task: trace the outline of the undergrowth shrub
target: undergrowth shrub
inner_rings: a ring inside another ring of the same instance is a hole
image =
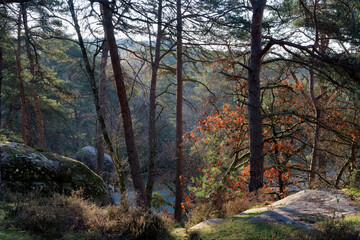
[[[209,219],[218,218],[220,217],[224,214],[215,208],[209,203],[204,203],[202,204],[195,206],[197,207],[192,208],[190,212],[186,213],[187,221],[185,224],[185,228],[189,228],[196,224]]]
[[[234,215],[244,211],[257,204],[255,204],[255,202],[249,201],[249,199],[247,198],[239,198],[228,202],[223,205],[224,217],[231,217]]]
[[[223,203],[220,208],[218,206],[214,206],[211,202],[199,203],[189,210],[186,215],[188,219],[185,225],[186,227],[190,227],[196,224],[209,219],[218,218],[227,218],[244,211],[254,206],[259,206],[263,205],[272,201],[273,199],[270,195],[265,192],[267,191],[263,188],[255,192],[251,193],[244,194],[243,196],[229,200]]]
[[[76,193],[69,197],[59,195],[51,198],[37,197],[30,195],[20,198],[22,200],[16,203],[15,207],[9,216],[14,218],[15,224],[16,225],[21,228],[28,231],[34,235],[38,235],[46,239],[57,238],[63,237],[70,232],[75,232],[86,231],[92,227],[102,227],[106,220],[106,215],[105,210],[88,201],[84,200]]]
[[[159,217],[148,212],[144,212],[144,210],[136,207],[132,207],[126,210],[121,208],[112,206],[108,208],[108,218],[112,224],[108,226],[107,232],[111,234],[116,234],[121,232],[125,235],[130,239],[165,239],[167,235],[167,227],[163,220]]]
[[[11,224],[16,226],[42,239],[92,239],[96,240],[107,239],[165,239],[168,233],[167,226],[161,218],[139,208],[133,207],[119,207],[111,206],[104,208],[96,205],[86,200],[81,197],[81,192],[77,192],[70,196],[64,196],[60,195],[48,198],[31,195],[25,195],[17,194],[17,198],[9,197],[15,207],[7,214],[7,218],[11,220]]]
[[[318,226],[319,231],[317,235],[316,234],[316,239],[333,240],[359,240],[360,238],[359,234],[360,234],[356,229],[354,225],[351,221],[346,221],[343,219],[333,219],[320,223]]]

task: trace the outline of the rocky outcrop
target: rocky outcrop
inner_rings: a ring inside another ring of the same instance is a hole
[[[2,177],[2,183],[7,187],[11,189],[24,192],[25,191],[37,190],[45,194],[51,194],[58,193],[69,194],[74,190],[83,189],[83,194],[85,198],[89,198],[99,204],[107,204],[112,202],[106,185],[102,179],[82,163],[73,159],[51,153],[41,152],[21,144],[6,142],[8,143],[1,142],[0,146],[2,150],[2,163],[1,167]]]
[[[97,151],[94,147],[90,146],[86,146],[81,149],[81,150],[77,152],[74,158],[75,159],[83,163],[87,166],[93,171],[95,172],[97,167],[96,156]],[[111,182],[112,178],[113,176],[114,178],[115,171],[115,167],[111,158],[108,154],[104,154],[104,168],[103,179],[107,182]]]
[[[340,191],[334,190],[304,190],[276,202],[267,207],[268,211],[253,217],[247,221],[251,223],[260,222],[284,224],[289,224],[307,228],[312,228],[313,224],[326,218],[341,217],[341,216],[357,212],[355,204],[357,203],[351,199]]]
[[[245,222],[253,223],[262,222],[270,224],[276,224],[293,225],[307,229],[312,229],[316,222],[337,217],[341,217],[345,215],[358,212],[357,208],[359,203],[347,196],[342,192],[338,190],[304,190],[285,198],[265,207],[255,208],[247,210],[234,216],[233,219],[240,215],[247,215],[252,216]],[[189,230],[198,230],[206,226],[217,224],[225,219],[210,219],[194,226]]]

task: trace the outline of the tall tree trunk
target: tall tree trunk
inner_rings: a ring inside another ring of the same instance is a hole
[[[74,7],[73,0],[68,0],[69,9],[73,20],[76,33],[78,37],[80,49],[81,49],[83,60],[85,64],[89,82],[93,93],[93,98],[97,116],[98,121],[101,127],[101,130],[109,151],[112,158],[118,174],[119,180],[119,186],[122,200],[124,198],[126,190],[125,183],[125,175],[117,152],[114,148],[111,142],[106,126],[104,118],[101,113],[99,101],[99,96],[98,89],[96,85],[94,70],[91,66],[87,53],[86,49],[81,33]]]
[[[2,132],[2,113],[1,109],[2,107],[2,88],[3,72],[3,56],[2,47],[0,44],[0,132]],[[1,38],[0,36],[0,40],[1,42]]]
[[[320,143],[321,129],[318,123],[315,126],[314,140],[313,143],[312,157],[310,165],[309,188],[313,190],[316,177],[316,171],[321,170],[321,175],[325,174],[325,170],[326,160],[321,156]],[[317,47],[320,52],[325,53],[329,43],[329,41],[324,35],[320,33],[320,29],[318,27],[318,23],[316,11],[320,0],[314,1],[313,9],[314,27],[315,35],[313,53]],[[315,111],[315,117],[317,121],[321,121],[321,110],[319,102],[321,96],[315,96],[315,80],[314,71],[311,65],[309,72],[310,78],[309,90],[311,99],[313,103]]]
[[[175,201],[174,218],[177,222],[181,223],[182,219],[182,208],[181,204],[183,200],[183,184],[182,186],[183,168],[184,163],[183,156],[182,148],[183,140],[182,136],[183,134],[182,116],[183,98],[183,78],[182,73],[183,69],[182,50],[182,21],[181,4],[181,0],[177,0],[176,4],[177,12],[177,28],[176,26],[177,34],[177,67],[176,71],[177,77],[177,83],[176,106],[176,192]]]
[[[106,117],[106,110],[105,112],[106,106],[106,87],[107,83],[106,68],[108,56],[109,49],[108,47],[108,43],[105,35],[104,37],[102,54],[100,66],[99,85],[99,102],[101,114],[103,117],[105,121]],[[101,176],[102,176],[104,169],[104,155],[105,151],[104,144],[105,144],[100,124],[98,124],[97,137],[97,153],[96,157],[97,163],[97,173]]]
[[[354,138],[354,140],[351,151],[351,171],[355,171],[354,183],[355,187],[360,188],[360,170],[359,172],[360,166],[360,161],[356,162],[357,154],[359,147],[359,139]]]
[[[134,133],[133,131],[131,114],[128,102],[123,72],[121,67],[119,54],[117,49],[117,45],[114,33],[114,30],[112,22],[112,14],[108,4],[106,7],[104,4],[103,13],[104,21],[103,25],[104,27],[104,31],[106,35],[108,40],[109,48],[111,59],[114,75],[118,98],[121,109],[125,139],[128,157],[128,161],[130,166],[130,170],[136,195],[137,205],[145,208],[147,207],[146,198],[145,187],[141,177],[139,160],[135,144]]]
[[[321,131],[320,127],[317,123],[315,126],[314,140],[313,143],[312,157],[310,165],[310,171],[309,182],[309,189],[313,189],[316,177],[316,171],[318,170],[317,167],[319,163],[320,153],[320,139]],[[321,116],[321,112],[318,100],[320,100],[315,96],[315,92],[314,88],[315,82],[314,73],[312,69],[310,69],[310,81],[309,88],[311,98],[314,106],[315,112],[315,118],[319,121]]]
[[[0,133],[2,133],[2,89],[3,71],[3,60],[2,47],[0,43]],[[1,174],[2,156],[2,149],[0,146],[0,188],[2,183],[1,178]],[[0,39],[1,41],[1,37],[0,35]]]
[[[20,98],[22,117],[21,125],[22,139],[24,144],[27,144],[27,130],[26,132],[27,118],[26,100],[25,96],[24,85],[22,77],[21,53],[21,18],[21,8],[19,11],[17,34],[17,49],[16,53],[17,71],[18,78],[19,82]]]
[[[264,158],[263,149],[263,138],[261,106],[261,102],[260,97],[261,93],[260,88],[260,75],[262,60],[262,21],[264,9],[267,0],[251,0],[253,12],[251,27],[251,52],[249,69],[248,74],[248,110],[249,118],[250,140],[250,176],[249,191],[251,192],[263,187]]]
[[[278,184],[279,188],[279,192],[280,194],[278,196],[279,200],[281,198],[281,194],[284,193],[285,188],[285,184],[283,180],[283,167],[280,165],[283,165],[283,163],[281,159],[280,153],[278,145],[278,140],[277,138],[278,134],[276,130],[276,123],[273,122],[272,125],[272,130],[274,138],[275,138],[274,143],[275,148],[274,149],[274,156],[276,165],[281,166],[274,169],[277,171]]]
[[[33,57],[31,52],[30,41],[30,37],[27,20],[27,13],[25,3],[21,3],[20,5],[23,18],[23,22],[25,35],[25,43],[27,54],[29,60],[30,66],[30,72],[32,76],[31,86],[33,101],[34,99],[34,104],[36,119],[38,129],[39,139],[40,145],[43,150],[46,150],[43,120],[38,96],[35,85],[36,81],[35,65]]]
[[[39,137],[40,147],[44,150],[46,150],[45,138],[44,129],[44,125],[40,106],[39,99],[34,83],[31,83],[32,95],[34,102],[35,112],[37,125]]]
[[[159,0],[158,5],[158,10],[157,33],[155,47],[155,59],[152,59],[152,70],[150,90],[149,105],[149,131],[148,135],[149,141],[149,159],[148,178],[146,186],[146,190],[147,202],[150,208],[151,207],[152,195],[155,179],[155,162],[157,153],[156,136],[156,95],[157,75],[159,67],[160,61],[160,51],[162,35],[162,0]]]

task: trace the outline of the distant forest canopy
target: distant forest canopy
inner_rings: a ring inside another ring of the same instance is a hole
[[[121,193],[126,191],[126,180],[130,174],[136,192],[138,205],[150,207],[155,182],[159,179],[175,194],[175,219],[181,222],[182,212],[192,207],[194,203],[213,204],[217,209],[228,201],[263,187],[280,199],[294,189],[322,187],[341,187],[360,178],[359,142],[360,42],[360,2],[356,0],[341,1],[337,0],[285,0],[277,1],[255,0],[250,1],[168,0],[95,1],[0,0],[0,123],[2,140],[20,142],[42,150],[72,157],[83,147],[90,145],[97,148],[97,173],[103,173],[104,151],[111,156],[116,167]]]

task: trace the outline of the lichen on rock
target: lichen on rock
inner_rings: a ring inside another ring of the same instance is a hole
[[[8,142],[1,142],[0,146],[2,150],[2,163],[1,167],[2,181],[5,186],[16,191],[29,191],[36,190],[46,194],[54,194],[56,193],[69,194],[73,191],[83,189],[83,194],[85,198],[89,198],[99,204],[109,204],[111,201],[106,185],[102,179],[81,162],[62,156],[50,153],[41,153],[34,149],[20,144]]]

